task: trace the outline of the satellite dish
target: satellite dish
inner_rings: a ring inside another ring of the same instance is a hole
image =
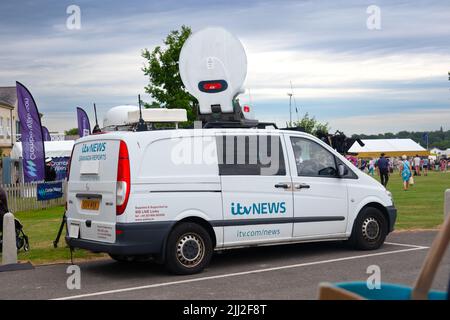
[[[180,76],[188,92],[194,96],[199,102],[199,108],[200,114],[211,114],[213,109],[217,112],[218,108],[223,113],[231,113],[234,111],[232,102],[237,94],[244,92],[243,87],[247,72],[247,60],[245,51],[243,46],[239,39],[224,29],[219,27],[208,27],[193,34],[187,39],[183,46],[180,54],[179,63]]]

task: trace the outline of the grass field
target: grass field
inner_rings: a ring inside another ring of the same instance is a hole
[[[396,226],[396,230],[435,228],[442,223],[443,215],[443,206],[444,190],[450,188],[450,173],[429,172],[429,176],[415,177],[415,185],[408,191],[403,191],[400,177],[397,172],[390,176],[388,188],[393,194],[395,205],[398,210],[398,218]],[[58,261],[65,262],[70,261],[70,253],[64,242],[64,233],[58,248],[53,249],[53,241],[56,236],[60,223],[63,212],[63,207],[57,207],[49,209],[26,212],[18,212],[16,215],[24,225],[24,229],[30,239],[31,250],[28,252],[21,251],[18,258],[23,261],[28,260],[35,264],[49,263]],[[74,253],[74,258],[79,259],[94,259],[106,256],[105,255],[95,254],[82,250],[76,250]]]
[[[24,226],[24,232],[28,235],[31,249],[27,252],[19,251],[18,259],[22,261],[30,261],[34,264],[41,264],[59,262],[65,262],[70,261],[70,251],[66,246],[64,238],[65,231],[61,236],[58,248],[53,248],[53,242],[56,237],[64,210],[63,206],[42,210],[37,210],[26,212],[18,212],[16,216]],[[74,250],[73,258],[93,259],[104,256],[99,254],[94,254],[84,250]]]
[[[444,191],[450,188],[450,172],[445,173],[437,172],[429,172],[427,176],[414,176],[415,184],[407,191],[403,191],[403,187],[401,178],[398,172],[395,172],[390,176],[387,188],[393,195],[394,203],[398,210],[398,216],[396,226],[396,230],[407,229],[420,229],[435,228],[442,223],[443,219]]]

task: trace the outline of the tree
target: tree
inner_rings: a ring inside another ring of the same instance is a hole
[[[305,114],[302,119],[298,121],[294,121],[291,123],[287,122],[287,127],[299,127],[303,129],[303,131],[311,134],[315,135],[319,132],[328,133],[329,129],[329,124],[327,123],[321,123],[316,120],[314,116],[310,117],[308,113],[305,113]]]
[[[78,135],[78,128],[73,128],[65,131],[65,135]]]
[[[158,46],[151,51],[144,49],[141,56],[147,60],[147,64],[142,69],[145,75],[149,77],[149,85],[145,87],[145,92],[149,93],[154,100],[151,104],[146,103],[143,105],[147,108],[163,107],[164,108],[183,108],[187,110],[188,119],[191,124],[196,118],[196,111],[194,106],[198,101],[187,92],[180,77],[179,68],[179,57],[181,49],[185,41],[192,33],[191,28],[183,25],[180,30],[174,30],[170,32],[164,41],[164,47]]]
[[[445,149],[450,148],[450,130],[445,131],[441,126],[440,129],[432,131],[416,131],[418,132],[401,131],[397,133],[383,133],[371,135],[363,134],[355,134],[351,136],[354,138],[358,137],[361,139],[391,139],[395,138],[406,139],[408,138],[413,140],[420,144],[425,148],[427,147],[427,142],[425,138],[424,140],[425,133],[428,137],[428,145],[429,149],[436,147],[440,149]]]

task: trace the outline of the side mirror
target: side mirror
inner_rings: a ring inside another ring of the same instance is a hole
[[[346,176],[348,173],[348,169],[345,165],[341,164],[339,164],[338,167],[338,176],[341,177]]]

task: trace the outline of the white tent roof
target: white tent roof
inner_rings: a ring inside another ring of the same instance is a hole
[[[45,157],[70,157],[72,149],[74,144],[74,140],[68,140],[64,141],[44,141],[45,153]],[[13,147],[10,155],[12,159],[18,159],[22,157],[22,142],[16,142]]]
[[[352,145],[348,152],[353,153],[379,153],[383,152],[385,153],[392,152],[390,153],[405,152],[426,152],[426,149],[421,146],[417,143],[411,139],[363,139],[362,142],[366,145],[363,147],[356,142]]]

